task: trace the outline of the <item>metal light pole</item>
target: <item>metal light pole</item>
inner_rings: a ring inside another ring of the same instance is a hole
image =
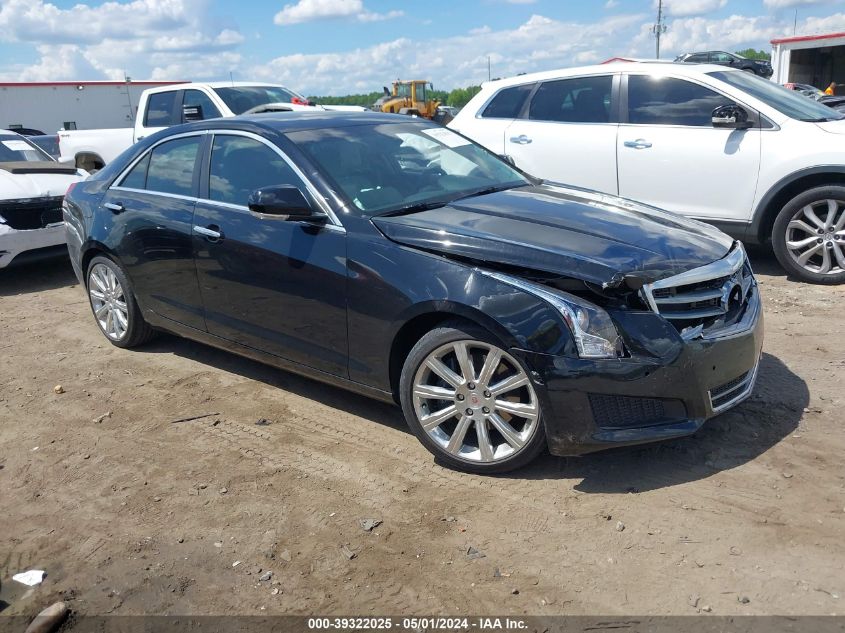
[[[656,58],[660,59],[660,41],[661,35],[667,31],[667,27],[663,23],[663,13],[662,8],[663,4],[663,0],[659,0],[658,5],[658,11],[657,22],[653,26],[652,30],[656,37]]]

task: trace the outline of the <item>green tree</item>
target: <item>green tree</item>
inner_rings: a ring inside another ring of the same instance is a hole
[[[477,86],[470,86],[466,88],[457,88],[448,93],[447,105],[460,108],[464,106],[480,91],[481,87],[476,85]]]
[[[749,48],[744,50],[736,51],[736,55],[737,54],[748,59],[757,60],[763,60],[770,61],[771,57],[770,53],[763,50],[756,50],[752,48]]]

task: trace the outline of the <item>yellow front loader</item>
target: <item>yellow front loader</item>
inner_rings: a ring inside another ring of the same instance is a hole
[[[392,93],[385,87],[383,97],[379,98],[373,106],[374,110],[390,113],[413,115],[429,119],[434,119],[437,113],[438,101],[428,98],[429,91],[433,91],[433,87],[430,82],[423,80],[402,81],[398,80],[392,84]]]

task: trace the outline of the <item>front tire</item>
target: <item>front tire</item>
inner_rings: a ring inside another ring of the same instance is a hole
[[[86,279],[86,285],[92,312],[100,330],[113,345],[123,348],[131,348],[142,344],[153,338],[155,331],[144,321],[125,273],[117,263],[105,256],[98,256],[93,258],[89,264]]]
[[[775,255],[786,271],[801,280],[811,283],[831,285],[845,283],[845,186],[830,185],[811,189],[795,197],[781,210],[774,223],[772,239]]]
[[[451,323],[430,331],[414,346],[404,364],[400,379],[400,400],[408,425],[424,446],[440,461],[453,469],[482,474],[502,473],[520,468],[534,459],[547,444],[539,400],[527,370],[484,329],[461,323]]]

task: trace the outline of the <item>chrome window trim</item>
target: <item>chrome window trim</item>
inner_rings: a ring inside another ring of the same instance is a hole
[[[134,160],[114,179],[113,183],[121,183],[132,169],[158,146],[170,140],[195,136],[216,135],[241,136],[253,139],[265,145],[278,154],[302,181],[313,198],[330,220],[323,228],[346,231],[332,208],[307,176],[302,171],[283,151],[270,141],[259,135],[248,131],[229,129],[213,129],[175,134],[159,140]],[[201,197],[186,196],[164,192],[126,187],[116,184],[111,184],[109,190],[148,194],[188,201],[201,202],[249,212],[248,206],[223,202]]]
[[[346,233],[346,229],[342,225],[329,223],[323,224],[318,224],[304,220],[290,220],[272,215],[253,212],[248,206],[241,205],[204,198],[199,198],[195,200],[209,206],[216,206],[236,211],[244,212],[268,221],[276,221],[293,222],[316,227],[341,233]]]
[[[111,186],[109,190],[122,191],[132,193],[146,194],[170,198],[192,202],[196,202],[200,199],[196,197],[157,191],[117,186]]]
[[[282,158],[295,174],[305,185],[308,191],[327,216],[334,227],[344,228],[338,217],[316,187],[305,174],[292,160],[285,152],[267,139],[257,134],[248,131],[228,129],[214,129],[207,132],[212,135],[212,149],[213,147],[213,137],[217,135],[246,137],[264,144]],[[199,198],[203,203],[220,204],[229,207],[249,211],[247,206],[213,200],[209,198]]]

